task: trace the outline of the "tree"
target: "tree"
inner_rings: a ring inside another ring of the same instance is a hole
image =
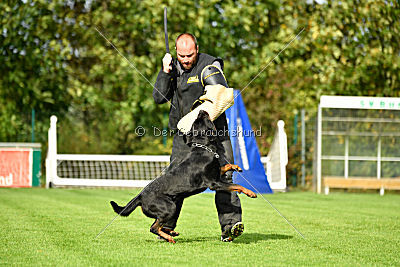
[[[26,1],[0,3],[3,26],[0,38],[1,70],[4,74],[0,79],[0,138],[5,141],[26,141],[29,131],[30,109],[35,108],[38,113],[39,140],[45,142],[49,116],[53,114],[60,116],[60,152],[83,153],[170,153],[171,139],[163,146],[165,139],[152,135],[154,127],[161,130],[167,125],[169,105],[156,105],[152,99],[152,86],[161,67],[161,60],[165,52],[163,28],[163,1],[31,1]],[[261,153],[267,154],[279,118],[286,122],[289,144],[293,136],[293,119],[302,108],[306,108],[309,118],[315,115],[320,95],[325,94],[382,96],[399,96],[400,36],[399,1],[300,1],[284,0],[255,1],[229,0],[191,1],[176,0],[168,2],[168,26],[171,50],[174,55],[173,41],[180,32],[191,32],[197,36],[201,51],[223,58],[225,63],[224,71],[231,87],[241,90],[252,125],[256,128],[262,127],[262,136],[257,139]],[[110,40],[130,63],[103,39],[96,28]],[[149,132],[144,136],[138,136],[135,131],[140,125]],[[291,158],[289,169],[296,169],[300,160]],[[295,155],[297,147],[293,146],[291,150]],[[275,57],[292,40],[291,44]],[[303,29],[298,38],[292,39]]]

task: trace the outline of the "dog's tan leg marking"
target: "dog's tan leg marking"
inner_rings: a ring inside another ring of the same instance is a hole
[[[179,236],[179,232],[174,231],[174,230],[163,228],[162,227],[162,231],[174,237],[175,236]]]
[[[159,235],[167,240],[168,240],[168,242],[172,243],[176,243],[176,242],[173,238],[173,237],[169,235],[162,231],[161,230],[161,226],[158,230],[158,233]]]
[[[158,235],[167,240],[171,243],[176,243],[174,239],[169,235],[161,230],[162,229],[162,225],[160,223],[158,218],[153,224],[150,229],[151,232]]]
[[[249,197],[253,198],[257,198],[257,195],[252,191],[239,185],[231,185],[233,186],[229,186],[229,190],[233,191],[237,191],[237,192],[246,194]]]
[[[227,164],[225,165],[221,167],[220,166],[221,171],[221,175],[224,175],[226,172],[231,170],[241,172],[242,170],[238,165],[232,164]]]

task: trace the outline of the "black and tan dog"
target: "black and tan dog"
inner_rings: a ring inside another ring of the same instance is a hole
[[[176,243],[172,236],[176,232],[169,232],[163,229],[163,225],[174,215],[176,208],[175,201],[178,199],[186,198],[204,191],[208,188],[212,190],[235,191],[245,194],[250,197],[255,198],[257,197],[255,193],[237,184],[223,182],[220,177],[227,171],[232,170],[241,171],[240,167],[236,165],[230,164],[220,167],[217,154],[215,152],[220,143],[216,135],[216,129],[209,117],[208,113],[204,111],[200,111],[198,117],[193,124],[192,129],[186,137],[186,143],[192,146],[191,151],[184,160],[175,167],[167,171],[166,173],[154,180],[147,186],[133,199],[124,207],[119,206],[113,201],[110,202],[115,212],[122,216],[127,216],[134,211],[136,207],[141,206],[144,214],[149,217],[156,219],[149,230],[172,243]]]

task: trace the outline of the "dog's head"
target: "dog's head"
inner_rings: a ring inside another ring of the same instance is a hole
[[[190,131],[184,136],[184,139],[187,145],[190,145],[195,142],[198,143],[206,145],[210,143],[214,143],[217,139],[217,132],[216,128],[214,124],[211,120],[209,114],[205,111],[200,109],[197,119],[194,121]]]

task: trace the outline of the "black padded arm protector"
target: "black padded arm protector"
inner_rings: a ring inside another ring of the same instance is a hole
[[[224,75],[221,69],[220,69],[216,66],[212,65],[208,65],[202,70],[201,77],[201,82],[204,88],[207,85],[213,85],[220,84],[226,87],[228,87],[228,85]]]

